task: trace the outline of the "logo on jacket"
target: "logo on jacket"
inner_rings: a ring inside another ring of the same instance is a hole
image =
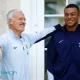
[[[14,47],[15,50],[17,47]]]
[[[80,43],[78,43],[79,45],[80,48]]]
[[[60,40],[59,43],[63,42],[65,40]]]

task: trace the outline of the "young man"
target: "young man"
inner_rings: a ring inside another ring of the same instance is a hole
[[[0,38],[0,53],[2,50],[2,60],[0,62],[0,75],[2,76],[2,80],[30,80],[29,77],[29,69],[28,67],[29,63],[28,63],[29,61],[28,60],[30,47],[36,42],[44,38],[49,34],[50,34],[56,30],[55,27],[54,27],[47,28],[42,31],[38,33],[32,34],[33,35],[29,34],[21,33],[24,31],[26,22],[26,19],[22,11],[18,10],[11,10],[7,15],[7,19],[9,27],[9,29],[7,33],[3,34]],[[58,25],[56,27],[57,28],[60,26]]]
[[[52,80],[80,80],[80,24],[78,24],[78,21],[80,17],[79,10],[78,6],[74,4],[70,4],[66,6],[64,10],[64,15],[65,25],[62,30],[61,30],[58,32],[57,32],[54,34],[53,35],[48,46],[47,55],[47,68],[49,72],[53,75],[54,75],[54,79],[49,79]],[[51,77],[53,78],[52,75]]]

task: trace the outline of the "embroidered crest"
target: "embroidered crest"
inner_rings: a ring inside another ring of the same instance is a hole
[[[28,48],[28,45],[26,43],[25,47]]]

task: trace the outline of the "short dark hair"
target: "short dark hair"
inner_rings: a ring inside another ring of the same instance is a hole
[[[75,4],[70,4],[66,6],[65,9],[68,8],[76,8],[79,13],[79,7]]]

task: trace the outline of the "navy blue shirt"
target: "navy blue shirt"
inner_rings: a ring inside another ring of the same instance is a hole
[[[65,27],[63,29],[59,31],[54,34],[53,35],[48,45],[47,56],[47,67],[48,71],[50,71],[54,76],[54,80],[80,80],[80,25],[78,25],[76,30],[74,31],[67,31]]]

